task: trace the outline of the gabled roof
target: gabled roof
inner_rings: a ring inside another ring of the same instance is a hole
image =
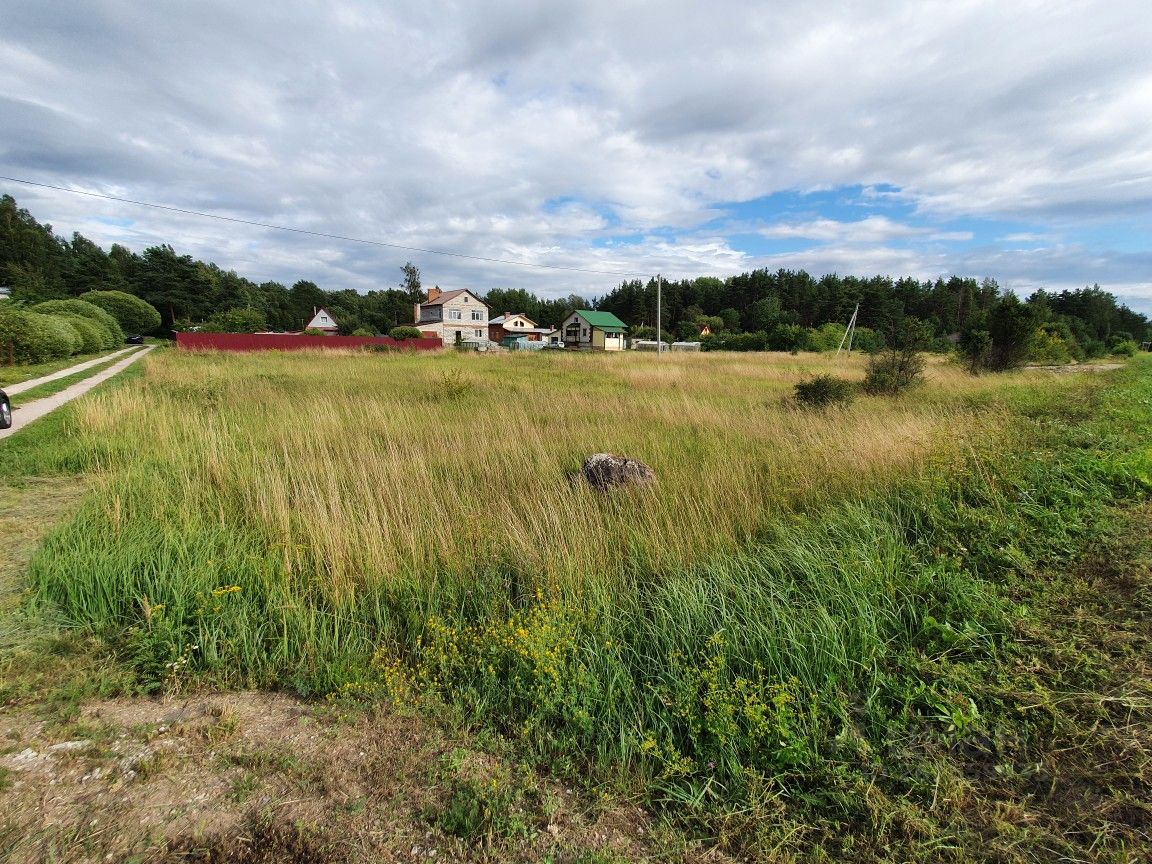
[[[575,313],[585,320],[592,327],[611,332],[622,332],[627,326],[624,322],[612,313],[604,311],[584,310],[575,310]]]
[[[524,313],[512,313],[506,316],[504,315],[494,318],[490,318],[488,323],[492,325],[503,325],[508,318],[522,318],[534,326],[536,324]]]
[[[485,306],[478,296],[466,289],[461,289],[454,291],[444,292],[432,300],[425,301],[419,304],[421,306],[438,306],[463,294],[468,294]]]
[[[325,308],[321,307],[316,312],[308,324],[305,329],[337,329],[336,321],[332,315]],[[327,318],[328,324],[321,323],[321,316]]]

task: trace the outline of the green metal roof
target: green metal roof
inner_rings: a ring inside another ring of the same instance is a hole
[[[603,311],[581,310],[576,310],[576,314],[578,314],[592,326],[610,332],[623,332],[627,325],[612,313]]]

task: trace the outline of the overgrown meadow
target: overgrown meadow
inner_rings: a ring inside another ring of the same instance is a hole
[[[1148,454],[1129,447],[1141,427],[1131,399],[1151,395],[1146,365],[1119,374],[1128,397],[1110,398],[1106,376],[1020,374],[974,378],[944,361],[930,364],[928,384],[901,398],[861,397],[844,409],[801,410],[789,399],[794,383],[821,371],[862,378],[860,361],[781,355],[531,355],[191,354],[172,352],[146,359],[146,373],[77,407],[67,445],[47,458],[91,471],[95,485],[77,516],[51,536],[31,565],[39,599],[121,646],[134,663],[142,689],[172,691],[210,684],[290,688],[301,693],[450,709],[468,722],[497,730],[558,772],[595,771],[643,788],[650,802],[762,815],[784,794],[801,795],[816,812],[852,814],[869,800],[845,772],[922,737],[947,747],[1000,734],[998,713],[977,703],[967,662],[998,663],[1020,611],[1011,598],[1013,581],[1075,555],[1106,505],[1148,493]],[[655,489],[598,494],[568,481],[585,456],[601,450],[624,454],[651,464],[659,479]]]

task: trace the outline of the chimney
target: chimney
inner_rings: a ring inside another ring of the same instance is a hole
[[[421,308],[419,303],[415,303],[417,304],[413,304],[414,318],[414,323],[419,323],[421,315]]]
[[[513,313],[511,312],[505,311],[504,314],[505,319],[512,317]]]
[[[434,287],[428,290],[428,303],[438,298],[442,294],[441,290],[437,287]]]

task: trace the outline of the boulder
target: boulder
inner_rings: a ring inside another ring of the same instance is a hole
[[[621,456],[607,453],[595,453],[585,460],[579,473],[572,476],[573,483],[582,480],[595,490],[603,492],[616,487],[626,486],[646,486],[654,483],[657,477],[651,467],[641,462]]]

